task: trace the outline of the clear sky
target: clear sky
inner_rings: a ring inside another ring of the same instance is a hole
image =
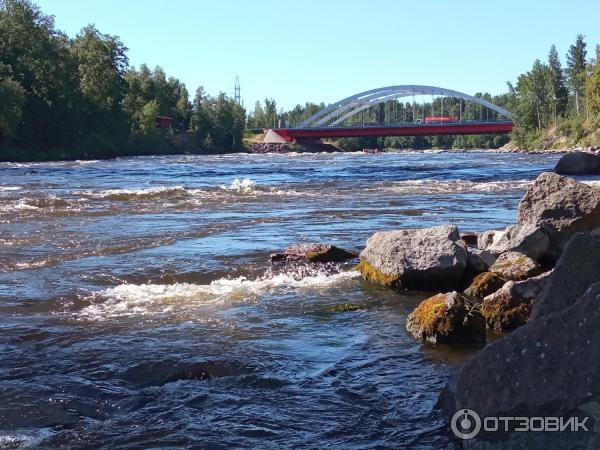
[[[192,94],[200,84],[210,93],[233,92],[235,76],[240,76],[243,103],[250,109],[256,100],[272,97],[286,109],[307,101],[330,103],[363,90],[398,84],[426,84],[453,89],[471,94],[478,92],[503,93],[507,83],[530,68],[535,58],[546,59],[551,44],[555,43],[562,58],[578,33],[585,34],[590,57],[600,39],[600,0],[456,0],[452,1],[432,0],[308,0],[304,1],[274,0],[233,1],[177,0],[172,1],[140,0],[36,0],[44,12],[56,16],[56,27],[73,37],[85,24],[94,23],[102,33],[118,35],[129,49],[130,64],[137,65],[145,62],[151,67],[158,65],[185,82]]]

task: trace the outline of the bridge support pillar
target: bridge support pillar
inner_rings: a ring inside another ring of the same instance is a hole
[[[280,143],[278,144],[293,142],[294,138],[284,129],[280,129],[276,131],[272,129],[268,129],[266,133],[264,140],[265,143]]]

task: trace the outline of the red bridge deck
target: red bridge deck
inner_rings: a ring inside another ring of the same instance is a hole
[[[495,122],[476,122],[421,124],[369,126],[335,127],[281,128],[272,130],[288,142],[303,138],[307,139],[353,137],[375,137],[398,136],[439,135],[491,134],[511,133],[514,125],[512,121],[499,121]]]

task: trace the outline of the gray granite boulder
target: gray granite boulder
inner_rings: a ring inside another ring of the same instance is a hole
[[[491,343],[470,359],[447,385],[440,397],[438,405],[449,420],[456,411],[467,408],[473,410],[482,418],[493,416],[509,417],[536,416],[588,417],[589,432],[540,432],[530,433],[508,432],[481,432],[475,438],[462,442],[465,449],[507,449],[522,448],[531,449],[600,448],[599,432],[600,414],[600,282],[588,288],[584,294],[569,307],[529,322],[506,336]]]
[[[554,168],[554,172],[561,175],[595,175],[600,174],[600,156],[586,152],[571,152],[562,156]]]
[[[536,320],[537,318],[563,309],[573,304],[587,289],[591,284],[600,282],[600,240],[588,234],[580,233],[572,237],[556,265],[552,275],[534,305],[532,313],[532,320]]]
[[[559,257],[565,245],[576,232],[589,232],[600,227],[600,189],[594,188],[586,184],[552,173],[542,173],[529,187],[519,206],[517,226],[533,230],[540,228],[547,234],[549,241],[549,249],[546,256],[555,260]]]
[[[375,233],[368,239],[366,247],[360,254],[360,260],[359,269],[366,280],[382,284],[382,285],[414,290],[435,291],[453,289],[459,286],[467,263],[467,255],[466,246],[461,240],[458,230],[455,226],[446,225],[423,229],[408,229]]]

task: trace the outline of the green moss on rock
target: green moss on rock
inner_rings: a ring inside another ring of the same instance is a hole
[[[361,260],[356,269],[361,273],[365,280],[375,283],[380,284],[386,287],[394,287],[400,284],[400,275],[387,275],[381,272],[366,261],[365,260]]]
[[[456,292],[437,294],[437,295],[426,299],[418,305],[408,318],[406,326],[407,331],[414,337],[423,341],[436,344],[445,343],[480,344],[485,343],[485,322],[476,305],[472,305],[465,296]]]
[[[342,312],[350,312],[357,311],[363,309],[362,305],[351,303],[340,303],[342,304],[337,304],[333,305],[329,308],[330,312],[335,312],[333,313]]]
[[[468,296],[478,300],[479,301],[485,297],[497,291],[505,284],[507,280],[498,274],[491,272],[483,272],[475,277],[471,285],[463,292]]]

